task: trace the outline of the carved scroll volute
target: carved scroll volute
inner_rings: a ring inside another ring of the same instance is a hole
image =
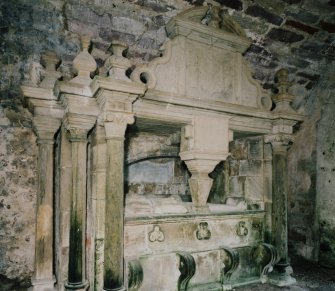
[[[222,276],[221,283],[227,287],[229,288],[229,283],[231,276],[236,270],[238,268],[240,259],[239,258],[239,253],[234,249],[227,247],[223,247],[222,250],[224,254],[223,256],[223,260],[224,268],[222,272]],[[227,289],[228,288],[224,289],[227,290]]]
[[[139,260],[133,260],[129,262],[128,263],[128,290],[133,291],[138,290],[140,287],[143,281],[143,270],[141,264]]]
[[[273,270],[273,266],[279,262],[280,258],[276,249],[273,245],[265,243],[261,243],[257,248],[253,249],[253,251],[252,256],[254,260],[260,267],[260,278],[262,283],[266,283],[268,279],[267,275]]]
[[[183,291],[187,290],[188,284],[191,279],[194,275],[196,270],[196,266],[195,261],[192,255],[187,253],[178,253],[179,259],[179,266],[180,276],[178,280],[178,291]]]

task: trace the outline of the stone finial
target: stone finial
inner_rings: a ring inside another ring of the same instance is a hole
[[[279,70],[276,74],[276,78],[278,79],[277,87],[279,92],[274,96],[273,97],[273,101],[275,102],[276,106],[274,112],[278,112],[293,113],[294,111],[292,108],[290,103],[294,100],[294,96],[289,93],[289,88],[291,84],[288,80],[288,70],[283,68]]]
[[[88,37],[84,36],[81,38],[82,48],[82,52],[74,59],[73,64],[74,68],[78,71],[78,75],[69,82],[85,85],[88,85],[87,81],[91,81],[90,73],[95,71],[97,67],[97,65],[93,57],[89,54],[88,49],[90,44],[90,40]]]
[[[122,42],[117,41],[113,41],[111,45],[113,55],[108,58],[105,63],[105,67],[109,72],[109,77],[113,79],[119,80],[130,81],[130,80],[126,75],[126,70],[131,66],[131,62],[127,58],[123,56],[123,52],[128,48],[127,44]]]
[[[56,70],[58,64],[59,64],[60,60],[56,53],[52,52],[45,52],[42,56],[42,65],[45,67],[44,78],[40,84],[40,87],[43,88],[49,89],[53,89],[56,81],[61,77],[61,73],[57,71]]]

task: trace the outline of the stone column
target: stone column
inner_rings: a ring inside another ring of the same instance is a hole
[[[94,215],[94,227],[95,231],[94,240],[94,246],[95,250],[94,259],[94,290],[103,290],[104,256],[105,216],[105,204],[106,182],[106,146],[105,129],[101,126],[96,126],[92,143],[92,200]]]
[[[292,136],[285,134],[279,134],[266,137],[266,142],[270,142],[272,146],[273,156],[272,160],[273,164],[272,189],[272,242],[275,246],[278,252],[280,259],[279,263],[275,265],[275,270],[269,278],[270,282],[278,286],[286,286],[295,283],[296,281],[291,275],[293,271],[289,261],[288,252],[288,242],[287,219],[287,199],[288,187],[287,164],[287,152],[289,144],[292,140]]]
[[[132,113],[116,112],[114,113],[108,113],[104,123],[105,127],[107,144],[106,153],[107,151],[106,180],[105,227],[104,254],[104,290],[126,290],[124,286],[124,252],[123,248],[124,238],[124,154],[124,137],[127,124],[131,124],[135,121]]]
[[[95,118],[91,116],[81,115],[68,113],[64,122],[65,128],[69,131],[71,144],[72,166],[72,199],[71,206],[70,229],[69,261],[68,274],[68,280],[65,286],[66,290],[86,290],[88,287],[88,281],[86,280],[85,267],[85,240],[86,218],[86,184],[87,150],[87,134],[94,124]]]
[[[58,196],[56,200],[56,228],[57,226],[56,235],[56,240],[55,240],[57,252],[57,260],[56,268],[58,291],[64,291],[64,283],[66,282],[68,274],[69,245],[70,225],[71,202],[72,184],[72,174],[71,151],[71,142],[67,139],[68,132],[62,125],[60,135],[58,159]]]
[[[36,135],[37,133],[38,155],[38,184],[36,210],[36,225],[35,248],[35,270],[31,290],[37,291],[48,290],[54,290],[55,279],[53,273],[53,191],[54,163],[54,136],[60,125],[60,120],[46,116],[38,116],[33,118],[33,124]]]

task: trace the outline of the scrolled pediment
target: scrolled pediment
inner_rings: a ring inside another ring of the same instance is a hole
[[[170,20],[166,27],[168,39],[163,46],[163,54],[149,63],[136,67],[131,76],[132,81],[145,83],[151,96],[157,95],[161,101],[163,96],[168,96],[189,100],[191,106],[196,102],[201,103],[205,102],[209,103],[218,102],[243,106],[252,110],[269,111],[272,105],[271,97],[263,90],[258,82],[252,78],[249,65],[242,55],[247,50],[251,43],[240,26],[231,19],[229,15],[225,15],[219,8],[210,6],[193,8],[182,13]]]

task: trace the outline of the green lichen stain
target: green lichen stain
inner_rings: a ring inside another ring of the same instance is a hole
[[[68,281],[70,284],[74,284],[81,283],[82,281],[82,228],[81,224],[78,220],[77,216],[74,213],[71,220],[70,243],[69,269],[68,273],[69,277],[68,276]]]
[[[323,221],[320,226],[320,244],[319,261],[321,265],[330,268],[334,268],[335,266],[335,227],[328,224],[327,222]]]
[[[115,274],[114,275],[111,269],[106,269],[104,275],[104,289],[108,289],[106,290],[112,289],[116,289],[122,287],[122,283],[119,282],[122,282],[122,278],[121,278]]]

